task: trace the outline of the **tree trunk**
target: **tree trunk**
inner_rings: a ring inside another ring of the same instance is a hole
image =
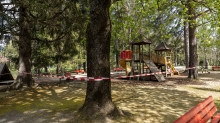
[[[185,56],[185,67],[188,68],[189,68],[189,56],[190,58],[189,51],[189,27],[188,22],[185,21],[184,24],[184,42]],[[185,70],[185,72],[188,72],[188,70]]]
[[[15,88],[18,88],[23,86],[23,84],[27,84],[28,87],[31,87],[33,84],[31,72],[31,45],[30,28],[28,18],[29,17],[28,13],[28,9],[25,7],[22,6],[18,9],[20,9],[20,19],[19,23],[20,27],[19,44],[18,42],[19,50],[19,72],[17,78],[17,80]]]
[[[48,71],[48,67],[46,66],[44,66],[44,72],[47,73]]]
[[[216,56],[215,54],[216,58],[216,59],[214,63],[216,63],[213,65],[218,66],[220,65],[220,63],[219,58],[220,54],[217,50],[216,52]]]
[[[57,66],[56,70],[56,74],[61,74],[62,72],[62,67],[60,62]]]
[[[83,68],[84,72],[88,73],[87,72],[87,63],[85,62],[83,62]]]
[[[87,77],[106,77],[110,78],[110,46],[111,26],[109,14],[109,9],[111,2],[111,0],[90,0],[90,22],[87,27]],[[115,105],[112,101],[111,92],[111,80],[109,79],[107,80],[97,81],[91,82],[93,81],[88,81],[87,84],[87,88],[85,101],[83,105],[79,110],[80,113],[88,118],[94,119],[109,115],[118,115],[119,111]]]
[[[119,61],[120,53],[119,49],[118,44],[119,39],[118,38],[115,42],[115,52],[116,56],[115,54],[116,64],[116,68],[120,67],[119,66]]]
[[[198,64],[197,46],[196,37],[196,24],[195,9],[192,4],[192,0],[188,0],[188,4],[189,10],[188,9],[189,15],[189,38],[190,54],[189,65],[191,68],[194,67],[194,69],[190,69],[189,71],[188,78],[192,78],[191,77],[193,74],[193,78],[196,79],[198,78],[198,72],[197,68]]]

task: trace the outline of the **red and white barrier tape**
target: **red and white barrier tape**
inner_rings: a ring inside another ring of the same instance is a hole
[[[116,79],[119,78],[126,78],[139,77],[148,76],[162,74],[167,72],[155,72],[153,73],[143,74],[135,75],[127,76],[123,76],[115,77]]]
[[[57,78],[71,80],[87,81],[99,81],[109,79],[111,78],[103,77],[87,77],[75,78],[75,76],[60,76],[46,75],[41,75],[44,77],[53,78]]]
[[[138,77],[148,76],[160,74],[167,73],[165,72],[154,72],[156,73],[141,74],[137,75],[125,76],[120,76],[112,78],[104,77],[83,77],[75,78],[75,76],[62,76],[46,75],[39,75],[41,76],[51,78],[57,78],[71,80],[77,81],[75,80],[82,81],[99,81],[111,79],[127,78],[131,78]],[[22,72],[23,74],[27,74],[27,72]],[[30,74],[29,72],[28,74]],[[35,75],[37,75],[36,73]]]
[[[30,74],[40,76],[52,78],[57,78],[71,80],[86,81],[100,81],[109,79],[113,79],[126,78],[130,78],[139,77],[148,76],[161,74],[165,74],[167,72],[158,72],[143,74],[136,75],[124,76],[120,76],[112,78],[104,77],[87,77],[75,78],[75,76],[61,76],[49,75],[45,75],[33,74],[29,72],[20,72],[23,74]],[[184,70],[195,69],[195,67],[191,67],[189,68],[181,69]],[[1,75],[9,74],[11,73],[6,73],[4,74],[0,74]]]
[[[120,76],[111,78],[105,77],[86,77],[76,78],[72,76],[57,76],[57,78],[64,79],[74,80],[85,81],[100,81],[109,79],[113,79],[126,78],[132,78],[139,77],[148,76],[162,74],[167,73],[165,72],[154,72],[156,73],[141,74],[137,75],[125,76]],[[54,78],[54,76],[48,75],[44,75],[44,77],[50,77]]]
[[[197,67],[191,67],[183,69],[184,70],[195,69]]]

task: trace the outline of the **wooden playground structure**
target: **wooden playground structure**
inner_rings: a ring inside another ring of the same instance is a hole
[[[172,52],[171,48],[168,47],[165,42],[161,42],[155,49],[155,53],[151,53],[150,48],[150,44],[152,43],[145,38],[146,37],[139,36],[139,37],[134,40],[134,41],[130,43],[131,47],[131,50],[123,50],[120,54],[120,61],[119,63],[121,67],[125,69],[126,73],[127,76],[132,75],[144,74],[149,73],[164,72],[166,77],[169,75],[171,76],[173,75],[177,75],[178,73],[178,71],[176,71],[173,65],[172,58]],[[155,77],[159,82],[164,81],[165,81],[164,74],[154,74]],[[139,80],[140,77],[136,78]],[[148,51],[145,50],[147,49]]]

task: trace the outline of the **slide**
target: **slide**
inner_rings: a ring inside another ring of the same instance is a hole
[[[127,65],[126,66],[126,61],[123,59],[122,58],[119,62],[120,66],[126,70],[126,75],[128,76],[131,71],[131,67]]]
[[[164,56],[160,56],[155,54],[152,54],[151,57],[152,61],[157,64],[165,65],[166,61],[165,57]],[[169,60],[167,64],[171,69],[171,73],[172,71],[173,75],[177,75],[180,73],[176,70],[175,69],[174,67],[170,62]]]
[[[154,63],[153,61],[149,60],[143,60],[152,73],[159,72],[161,72]],[[159,82],[165,81],[164,75],[162,74],[156,74],[154,75]]]
[[[178,75],[180,73],[176,70],[175,70],[174,66],[169,62],[167,64],[171,69],[171,73],[172,71],[173,75]]]

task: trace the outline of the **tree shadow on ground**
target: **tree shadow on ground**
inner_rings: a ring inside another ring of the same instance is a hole
[[[116,119],[116,121],[127,123],[128,122],[140,122],[161,123],[170,123],[174,121],[176,119],[194,106],[198,103],[203,100],[203,99],[187,92],[188,91],[180,91],[175,89],[175,87],[171,86],[172,87],[167,86],[163,87],[158,86],[158,87],[142,85],[130,86],[132,85],[121,86],[114,86],[112,90],[113,92],[113,100],[119,108],[127,112],[130,112],[132,115],[128,117],[125,117],[121,119]]]
[[[143,81],[135,82],[132,80],[126,80],[124,83],[123,80],[112,81],[112,95],[113,101],[117,106],[117,107],[125,112],[125,114],[130,114],[122,117],[114,118],[111,122],[128,123],[138,123],[142,122],[157,123],[170,123],[182,115],[200,102],[204,99],[193,93],[186,91],[182,90],[178,90],[176,86],[165,85],[160,83],[154,82],[145,82]],[[58,86],[55,84],[43,84],[39,87],[32,89],[27,89],[20,91],[16,91],[14,95],[9,96],[0,100],[0,123],[14,122],[15,123],[49,123],[60,122],[58,123],[67,122],[73,123],[77,117],[76,112],[83,104],[86,92],[86,82],[78,81],[73,81],[71,82],[63,83]],[[109,118],[102,121],[105,122],[110,122]]]
[[[63,122],[67,122],[72,121],[73,117],[76,113],[75,113],[82,105],[84,101],[85,93],[85,83],[79,82],[81,83],[77,82],[73,84],[68,84],[57,86],[53,85],[42,86],[37,88],[27,89],[20,91],[14,91],[15,95],[13,96],[7,97],[0,100],[0,123],[5,123],[9,122],[18,123],[31,123],[29,122],[36,123],[46,123]]]

